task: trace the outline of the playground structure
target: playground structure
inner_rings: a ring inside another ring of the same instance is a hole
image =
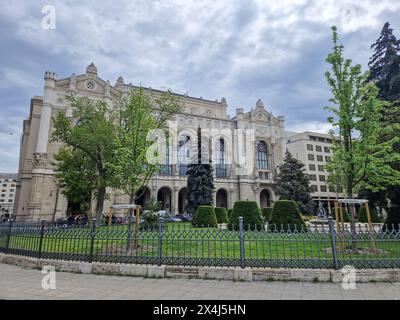
[[[371,218],[370,210],[368,200],[364,199],[338,199],[335,203],[335,209],[336,229],[338,234],[342,234],[345,229],[345,224],[343,210],[343,206],[353,206],[353,212],[355,204],[364,205],[366,210],[370,236],[371,240],[371,250],[373,253],[377,253],[375,241],[373,235],[374,230],[372,225]],[[351,213],[350,224],[351,224],[352,244],[353,242],[352,249],[355,254],[358,252],[357,243],[357,234],[354,221],[354,217]],[[340,252],[344,252],[345,250],[343,243],[344,243],[344,239],[339,239],[339,248]]]

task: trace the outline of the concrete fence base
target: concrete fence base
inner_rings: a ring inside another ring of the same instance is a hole
[[[27,268],[42,269],[43,266],[53,266],[56,271],[67,272],[90,274],[99,274],[142,277],[153,278],[162,278],[207,279],[241,281],[274,281],[332,282],[336,283],[342,281],[343,277],[341,270],[327,269],[274,269],[268,268],[256,269],[246,268],[200,267],[155,266],[127,264],[103,263],[94,262],[92,263],[41,259],[11,255],[0,254],[0,263],[16,265]],[[400,269],[356,269],[356,282],[400,282]]]

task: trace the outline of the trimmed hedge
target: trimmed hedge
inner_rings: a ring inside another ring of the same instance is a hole
[[[228,209],[227,213],[228,217],[228,219],[231,217],[233,210],[234,209]]]
[[[300,213],[298,206],[296,202],[292,200],[278,200],[275,204],[272,211],[272,215],[269,221],[272,230],[278,229],[276,230],[292,231],[296,228],[300,231],[303,227],[303,230],[307,230],[306,225]]]
[[[214,209],[218,224],[219,223],[228,223],[228,217],[226,209],[222,207],[218,207],[214,208]]]
[[[192,222],[193,225],[196,226],[200,227],[205,226],[216,226],[217,224],[217,220],[214,209],[212,206],[198,206],[196,214]]]
[[[273,208],[271,207],[267,207],[262,209],[262,215],[263,217],[265,222],[269,222],[270,219],[272,215]]]
[[[234,205],[232,214],[229,219],[229,223],[228,228],[238,230],[239,221],[239,217],[242,216],[243,218],[243,226],[244,230],[250,230],[248,229],[254,230],[256,227],[258,231],[264,228],[264,224],[262,220],[261,212],[256,201],[236,201]]]
[[[399,226],[400,222],[400,206],[393,206],[388,209],[387,216],[383,226],[382,231],[394,231],[398,232],[400,230]]]
[[[365,206],[361,206],[358,217],[358,222],[364,223],[368,223],[367,214],[367,212]],[[370,211],[371,222],[374,223],[379,223],[380,221],[378,215],[378,214],[375,208],[371,208]]]

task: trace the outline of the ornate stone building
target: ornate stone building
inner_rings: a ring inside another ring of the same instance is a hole
[[[215,146],[213,158],[215,180],[215,205],[231,208],[236,200],[256,200],[263,208],[276,198],[273,189],[274,168],[283,160],[285,146],[284,117],[275,117],[265,109],[261,100],[247,113],[241,108],[236,109],[236,115],[231,119],[227,113],[228,106],[225,98],[214,101],[177,94],[183,106],[183,111],[176,116],[178,135],[177,164],[163,164],[160,172],[152,179],[138,202],[143,204],[152,196],[162,202],[164,209],[176,214],[185,211],[187,160],[190,156],[191,145],[193,141],[189,130],[198,127],[224,132],[214,140]],[[125,84],[123,78],[119,77],[114,86],[99,77],[95,65],[91,64],[87,68],[85,74],[72,76],[64,79],[57,79],[56,74],[52,72],[45,72],[44,95],[31,98],[29,118],[23,121],[23,133],[21,141],[19,170],[14,211],[15,218],[20,221],[36,221],[41,218],[51,221],[64,216],[69,205],[67,200],[59,190],[52,165],[52,160],[60,145],[51,141],[52,119],[58,112],[65,112],[67,116],[72,117],[72,110],[65,99],[67,95],[72,94],[103,100],[111,107],[134,87],[132,84]],[[228,162],[229,155],[236,154],[240,151],[244,154],[250,150],[254,151],[254,168],[245,174],[237,174],[234,160]],[[109,212],[111,204],[127,204],[127,196],[116,190],[108,190],[110,196],[104,207],[104,212]],[[255,133],[250,149],[248,141],[239,141],[236,132],[241,130],[253,129]],[[162,91],[146,88],[146,92],[156,95]]]

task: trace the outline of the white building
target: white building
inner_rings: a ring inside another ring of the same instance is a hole
[[[214,173],[215,177],[214,205],[231,208],[236,200],[256,200],[261,207],[266,207],[278,198],[273,192],[275,168],[283,161],[285,145],[284,116],[273,116],[260,99],[246,111],[242,108],[237,108],[235,117],[230,117],[227,112],[228,106],[225,98],[215,101],[176,94],[183,105],[183,110],[174,117],[178,127],[176,144],[180,146],[177,151],[178,163],[164,165],[160,173],[150,181],[137,203],[144,204],[152,197],[161,202],[163,209],[175,214],[185,212],[187,178],[186,169],[191,147],[195,140],[190,133],[190,129],[214,129],[221,133],[215,135],[216,143],[213,157],[215,168]],[[52,117],[63,111],[68,117],[72,117],[72,109],[65,97],[70,94],[103,101],[111,106],[117,105],[121,98],[127,95],[130,90],[137,88],[131,84],[126,84],[121,76],[114,85],[98,76],[97,68],[92,64],[87,67],[85,73],[61,79],[57,78],[54,72],[45,72],[43,96],[36,96],[32,98],[29,110],[29,117],[23,122],[23,135],[21,143],[16,202],[14,212],[17,221],[36,221],[40,219],[53,220],[65,216],[67,210],[74,206],[59,191],[52,161],[61,144],[51,141]],[[243,174],[237,174],[237,164],[234,158],[229,164],[227,160],[230,154],[252,155],[252,170]],[[113,204],[126,204],[130,198],[117,190],[107,190],[110,196],[104,204],[104,213],[108,213]],[[253,131],[254,140],[247,142],[239,141],[235,131]],[[147,94],[155,96],[161,95],[161,91],[150,88],[144,89]]]
[[[13,213],[13,209],[16,190],[17,178],[17,174],[7,173],[0,173],[0,220],[1,222],[4,218],[8,218]]]
[[[286,140],[287,150],[291,153],[293,157],[301,161],[305,165],[306,173],[310,176],[313,200],[317,203],[321,202],[326,209],[332,208],[334,199],[342,198],[343,188],[340,186],[328,186],[328,173],[325,169],[325,165],[329,162],[332,155],[331,147],[332,145],[332,137],[328,134],[324,134],[307,131],[302,133],[286,132]]]

